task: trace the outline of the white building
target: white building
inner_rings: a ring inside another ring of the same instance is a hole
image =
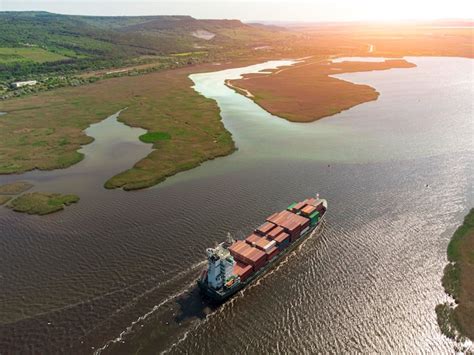
[[[25,86],[33,86],[37,84],[37,81],[35,80],[31,80],[29,81],[20,81],[11,83],[11,86],[14,88],[19,88]]]

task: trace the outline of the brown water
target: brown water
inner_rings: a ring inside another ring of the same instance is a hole
[[[192,171],[181,173],[152,189],[133,192],[103,190],[105,180],[145,154],[149,147],[123,132],[137,146],[127,146],[123,151],[131,155],[117,154],[121,141],[105,141],[104,150],[92,149],[81,164],[62,171],[26,173],[21,176],[1,176],[0,182],[22,179],[33,182],[37,189],[80,193],[81,202],[60,213],[44,217],[26,216],[0,208],[0,352],[91,353],[103,346],[105,352],[130,352],[140,349],[146,352],[198,353],[217,352],[221,353],[408,352],[452,352],[452,344],[439,333],[433,307],[445,298],[440,282],[449,236],[474,201],[472,188],[473,158],[473,60],[457,58],[407,58],[417,64],[417,68],[339,75],[347,80],[371,85],[381,93],[379,100],[361,105],[322,121],[309,124],[294,124],[269,115],[248,99],[223,86],[223,80],[273,66],[278,63],[192,76],[198,91],[218,101],[226,127],[232,132],[240,150],[231,156],[211,161]],[[241,238],[269,214],[318,191],[331,204],[324,229],[319,237],[310,239],[272,272],[220,308],[203,303],[193,284],[203,266],[205,248],[223,239],[228,231]],[[97,127],[95,145],[110,130]],[[84,166],[89,158],[99,163],[93,167]]]

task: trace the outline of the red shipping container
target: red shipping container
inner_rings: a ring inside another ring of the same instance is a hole
[[[285,230],[280,226],[277,226],[271,230],[267,235],[267,238],[273,239],[277,236],[282,232]]]
[[[239,240],[232,244],[229,248],[229,250],[232,256],[238,261],[240,261],[247,264],[253,264],[254,262],[250,256],[250,253],[251,255],[253,249],[255,249],[245,242]]]
[[[245,241],[250,245],[255,246],[256,243],[261,239],[263,238],[256,234],[252,234],[246,238]]]
[[[269,261],[275,257],[279,252],[280,251],[275,245],[274,247],[270,249],[270,250],[266,252],[267,258],[268,262]]]
[[[231,254],[233,255],[233,253],[240,253],[244,250],[250,247],[243,241],[240,240],[235,242],[228,248]]]
[[[314,198],[309,198],[304,201],[303,202],[309,205],[313,205],[314,207],[314,204],[318,201]]]
[[[304,202],[300,202],[298,203],[294,206],[292,210],[294,211],[298,211],[305,207],[306,203]]]
[[[254,265],[253,266],[253,270],[256,272],[266,265],[267,261],[266,256],[265,254],[265,260],[262,262],[258,263]]]
[[[244,263],[254,265],[264,262],[266,261],[265,253],[256,248],[253,247],[243,241],[238,241],[228,248],[235,259]]]
[[[238,276],[240,277],[241,281],[245,281],[253,272],[253,270],[252,266],[241,262],[237,261],[234,266],[234,268],[233,273]]]
[[[263,236],[270,232],[275,226],[276,225],[270,222],[265,222],[265,223],[256,229],[256,232],[261,235]]]
[[[316,207],[315,207],[311,205],[306,205],[301,211],[302,215],[307,216],[311,215],[312,213],[316,211]]]
[[[278,245],[279,245],[287,241],[289,241],[290,235],[288,233],[284,232],[280,233],[274,240],[277,244]]]
[[[270,239],[265,238],[261,238],[255,243],[255,247],[265,252],[275,244],[275,242]]]
[[[266,258],[266,254],[262,251],[256,248],[250,248],[252,249],[246,257],[248,257],[250,261],[250,263],[253,267],[256,272],[258,270],[265,265],[267,260]]]

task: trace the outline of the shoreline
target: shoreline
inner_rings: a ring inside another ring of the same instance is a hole
[[[445,267],[443,272],[442,283],[445,293],[452,297],[454,302],[445,302],[436,306],[436,311],[438,324],[443,334],[464,346],[470,341],[465,338],[470,339],[471,345],[467,344],[468,349],[471,346],[474,339],[474,232],[474,208],[473,207],[464,218],[463,222],[456,230],[452,236],[447,248],[448,263]]]
[[[162,121],[169,117],[174,117],[174,122],[168,122],[168,130],[172,132],[173,138],[168,142],[155,142],[151,153],[131,165],[130,168],[104,182],[107,188],[121,188],[131,190],[151,187],[179,172],[194,168],[206,161],[231,154],[237,149],[230,133],[224,128],[217,104],[194,91],[190,74],[222,70],[261,62],[261,60],[243,60],[220,64],[210,63],[152,73],[137,77],[125,77],[108,79],[82,87],[72,88],[60,88],[33,96],[19,98],[1,102],[2,110],[9,112],[5,126],[4,148],[11,150],[14,154],[10,160],[6,156],[0,171],[0,175],[17,175],[20,180],[23,173],[36,170],[45,171],[68,168],[83,160],[81,149],[94,140],[84,132],[92,125],[102,121],[125,106],[130,108],[120,116],[120,121],[130,127],[139,127],[151,132],[162,129]],[[48,136],[56,133],[56,127],[60,122],[59,117],[70,109],[69,114],[75,121],[82,121],[79,128],[74,122],[74,130],[67,128],[64,138]],[[98,95],[111,96],[104,91],[118,90],[125,92],[122,98],[112,97],[99,101],[88,91],[93,91]],[[38,143],[32,142],[33,149],[23,146],[14,140],[16,135],[22,135],[22,140],[34,139]],[[31,119],[39,115],[48,117],[39,125],[50,128],[31,127]],[[171,155],[166,168],[159,171],[165,154]],[[55,149],[49,145],[57,143],[61,138],[68,143],[64,145],[60,145]],[[47,153],[46,160],[40,161],[35,151]],[[185,152],[186,146],[197,151],[191,156]],[[31,156],[17,162],[15,157],[20,155]],[[183,151],[177,155],[172,146],[173,144]],[[148,106],[146,112],[138,113],[144,105]],[[86,100],[89,104],[79,105],[75,104]],[[168,96],[169,100],[164,101],[159,96]],[[17,116],[25,116],[21,123]],[[136,85],[134,89],[129,89],[129,85]],[[177,98],[175,92],[183,93]],[[176,120],[182,116],[183,122]],[[8,135],[12,141],[8,143]],[[144,83],[148,86],[143,90]],[[150,167],[151,162],[156,168]],[[53,96],[53,102],[48,101]],[[35,106],[34,110],[27,109]],[[172,100],[178,101],[174,105]],[[38,101],[44,101],[41,105]]]
[[[417,66],[405,60],[386,60],[382,62],[343,62],[335,63],[328,59],[288,66],[280,70],[258,76],[245,75],[240,79],[226,81],[226,86],[251,99],[263,109],[271,114],[292,122],[304,123],[313,122],[342,112],[360,104],[377,100],[380,94],[376,89],[370,86],[357,84],[333,77],[340,74],[401,68],[412,68]]]

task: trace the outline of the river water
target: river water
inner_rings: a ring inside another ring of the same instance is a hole
[[[26,216],[0,207],[0,352],[132,352],[210,353],[419,352],[451,352],[453,344],[440,334],[433,308],[446,298],[440,283],[449,236],[474,202],[472,184],[473,162],[473,60],[458,58],[408,58],[417,68],[336,75],[344,80],[371,85],[381,93],[377,101],[366,103],[331,117],[309,124],[290,123],[270,114],[224,85],[224,80],[291,62],[278,62],[191,76],[196,90],[218,102],[226,128],[231,131],[239,149],[231,156],[208,162],[197,168],[177,175],[154,188],[131,192],[104,190],[102,186],[106,179],[146,154],[150,148],[131,137],[121,155],[113,147],[122,142],[101,140],[107,130],[98,123],[94,143],[110,148],[97,155],[91,148],[84,161],[69,169],[0,177],[1,182],[23,179],[35,183],[35,189],[79,193],[82,201],[62,212],[44,217]],[[205,303],[195,290],[194,281],[204,266],[204,249],[225,238],[227,231],[241,238],[273,212],[317,192],[329,200],[329,211],[322,234],[305,242],[269,274],[220,308]],[[110,118],[113,127],[121,126]]]

